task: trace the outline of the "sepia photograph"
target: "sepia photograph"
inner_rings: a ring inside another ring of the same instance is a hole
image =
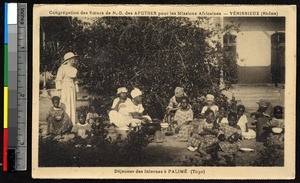
[[[286,124],[288,114],[295,114],[295,100],[291,100],[287,94],[294,93],[295,71],[295,62],[294,58],[287,60],[289,53],[295,54],[294,50],[288,49],[287,40],[294,36],[287,29],[287,17],[272,10],[268,12],[252,11],[235,11],[233,17],[231,11],[209,11],[200,6],[191,10],[188,8],[178,11],[179,7],[138,8],[132,9],[128,6],[122,9],[112,6],[110,11],[105,11],[100,7],[88,5],[89,9],[76,5],[66,6],[67,10],[62,9],[63,5],[38,5],[35,9],[48,7],[46,15],[35,14],[34,23],[37,29],[34,40],[34,78],[33,91],[34,105],[33,138],[35,145],[33,149],[33,171],[45,168],[89,168],[93,167],[112,168],[110,174],[119,176],[128,175],[133,179],[148,175],[185,178],[191,175],[207,174],[206,168],[218,167],[227,168],[253,168],[264,167],[285,168],[287,164],[287,153],[295,153],[290,149],[295,146],[287,135],[296,134],[290,125],[295,126],[295,116],[289,115],[289,122],[294,124]]]

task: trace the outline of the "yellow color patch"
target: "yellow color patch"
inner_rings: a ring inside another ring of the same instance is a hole
[[[4,119],[3,124],[4,124],[4,128],[8,128],[8,87],[4,87],[4,113],[3,117],[4,115]]]

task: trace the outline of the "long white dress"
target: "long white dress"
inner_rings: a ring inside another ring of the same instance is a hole
[[[73,125],[75,125],[76,121],[76,92],[78,89],[77,83],[75,82],[76,80],[77,70],[75,67],[71,66],[68,64],[64,64],[63,66],[62,64],[58,70],[56,80],[56,88],[57,90],[61,89],[61,105],[65,106],[65,111],[71,119]]]
[[[127,119],[130,117],[129,112],[132,112],[127,110],[128,106],[131,106],[132,101],[128,98],[127,98],[125,102],[120,104],[117,110],[111,110],[109,113],[109,118],[111,123],[113,123],[118,126],[118,129],[127,129],[128,121]],[[120,99],[118,98],[114,99],[114,100],[111,108],[115,108]]]
[[[142,104],[136,105],[134,105],[132,101],[129,99],[127,99],[124,103],[120,104],[119,109],[118,111],[114,110],[111,110],[109,113],[110,122],[113,123],[115,123],[118,127],[118,129],[128,129],[128,125],[131,123],[132,125],[136,125],[140,123],[142,121],[139,119],[134,119],[130,114],[130,113],[135,112],[143,113],[144,109],[144,108]],[[114,100],[112,108],[113,108],[117,105],[113,105],[117,103],[119,99],[118,98]],[[142,116],[145,117],[149,120],[151,121],[151,120],[150,116],[146,115]]]

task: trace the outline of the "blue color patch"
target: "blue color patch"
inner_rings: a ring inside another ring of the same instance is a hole
[[[8,3],[5,3],[4,14],[4,44],[7,44],[8,42]]]

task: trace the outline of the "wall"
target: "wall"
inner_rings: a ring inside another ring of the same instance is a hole
[[[240,25],[239,28],[240,32],[236,33],[237,37],[236,42],[236,46],[238,57],[237,61],[238,67],[237,75],[239,84],[251,84],[272,83],[271,66],[271,35],[277,32],[285,32],[285,19],[280,17],[264,18],[248,17],[238,18],[234,18],[224,18],[224,25],[234,24],[236,25]]]

